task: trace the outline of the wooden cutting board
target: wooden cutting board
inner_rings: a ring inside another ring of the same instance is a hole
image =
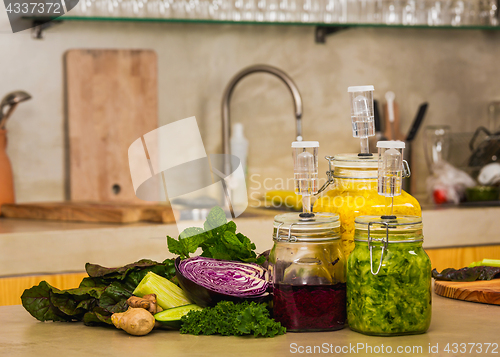
[[[67,189],[67,199],[76,201],[127,202],[144,202],[136,198],[131,179],[128,161],[128,148],[135,140],[158,126],[157,57],[155,51],[143,50],[99,50],[95,49],[81,50],[68,50],[65,55],[65,69],[67,120],[67,134],[69,149],[66,174],[69,183]]]
[[[435,293],[442,296],[455,299],[467,301],[491,304],[500,305],[500,279],[494,279],[489,281],[459,282],[435,281],[434,284]]]
[[[53,203],[6,204],[1,206],[1,210],[2,216],[10,218],[17,218],[47,220],[88,222],[117,223],[130,223],[142,221],[146,221],[164,223],[175,223],[175,219],[174,214],[170,205],[160,205],[156,204],[152,205],[136,204],[106,203],[74,202],[57,202]]]

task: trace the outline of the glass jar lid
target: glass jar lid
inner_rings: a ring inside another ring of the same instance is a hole
[[[423,226],[421,217],[415,216],[409,216],[400,215],[396,216],[360,216],[355,219],[355,240],[360,241],[368,241],[371,236],[387,236],[386,242],[389,243],[414,242],[423,240],[422,231]]]
[[[325,240],[336,239],[340,237],[340,226],[339,215],[335,213],[287,213],[275,216],[274,223],[274,232],[273,239],[279,241],[286,241],[290,242],[301,241],[321,241]]]
[[[346,154],[338,154],[334,156],[332,162],[335,167],[345,168],[374,169],[378,169],[378,154],[374,154],[367,156],[361,156],[356,153],[348,153]]]

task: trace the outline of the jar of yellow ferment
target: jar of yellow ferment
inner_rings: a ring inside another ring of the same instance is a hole
[[[356,154],[339,154],[330,159],[333,166],[333,182],[328,191],[314,203],[314,212],[330,212],[339,214],[341,223],[341,242],[346,258],[354,248],[354,221],[357,216],[372,215],[378,216],[387,215],[400,215],[421,216],[421,209],[417,200],[412,196],[403,190],[400,196],[394,196],[393,209],[391,213],[392,198],[378,195],[377,189],[378,167],[378,154],[363,156]]]

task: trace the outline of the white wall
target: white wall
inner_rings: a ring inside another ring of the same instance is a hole
[[[97,22],[66,22],[46,31],[44,40],[32,40],[29,31],[11,35],[4,19],[0,24],[1,68],[0,95],[16,89],[26,90],[33,95],[33,100],[20,105],[8,123],[9,139],[8,151],[14,168],[16,193],[19,202],[57,200],[64,199],[63,94],[63,54],[69,48],[136,48],[155,49],[159,59],[160,125],[194,115],[198,120],[207,152],[216,154],[221,148],[220,102],[225,85],[236,72],[248,65],[266,63],[279,67],[292,77],[301,91],[304,104],[303,126],[305,139],[321,141],[320,155],[357,151],[359,143],[351,135],[347,87],[351,85],[374,84],[378,100],[388,90],[394,91],[400,104],[403,132],[407,130],[421,102],[428,101],[430,105],[425,124],[450,123],[455,131],[472,131],[480,124],[486,124],[486,106],[489,101],[500,98],[498,60],[500,56],[500,32],[404,29],[352,29],[327,37],[327,44],[315,44],[313,27],[225,25]],[[232,122],[244,122],[250,143],[249,174],[261,174],[259,181],[269,178],[272,185],[292,176],[290,143],[294,138],[295,127],[291,97],[284,85],[277,79],[266,74],[255,74],[243,80],[234,92],[232,104]],[[426,170],[420,133],[415,144],[416,159],[412,172],[418,176],[418,192],[425,191]],[[320,168],[322,178],[326,169],[326,161],[322,160]],[[258,185],[250,182],[250,189],[256,189]],[[127,125],[117,118],[116,125]]]

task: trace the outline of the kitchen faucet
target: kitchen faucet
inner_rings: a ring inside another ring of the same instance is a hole
[[[230,137],[230,120],[229,109],[231,96],[234,89],[238,82],[243,78],[252,73],[263,72],[274,75],[283,81],[291,92],[293,98],[296,122],[296,141],[302,141],[302,129],[301,125],[302,111],[302,99],[297,87],[291,78],[286,73],[279,69],[268,65],[255,65],[243,69],[239,72],[231,79],[224,92],[221,111],[222,115],[222,137],[223,143],[224,165],[225,175],[230,174],[230,145],[229,141]]]

